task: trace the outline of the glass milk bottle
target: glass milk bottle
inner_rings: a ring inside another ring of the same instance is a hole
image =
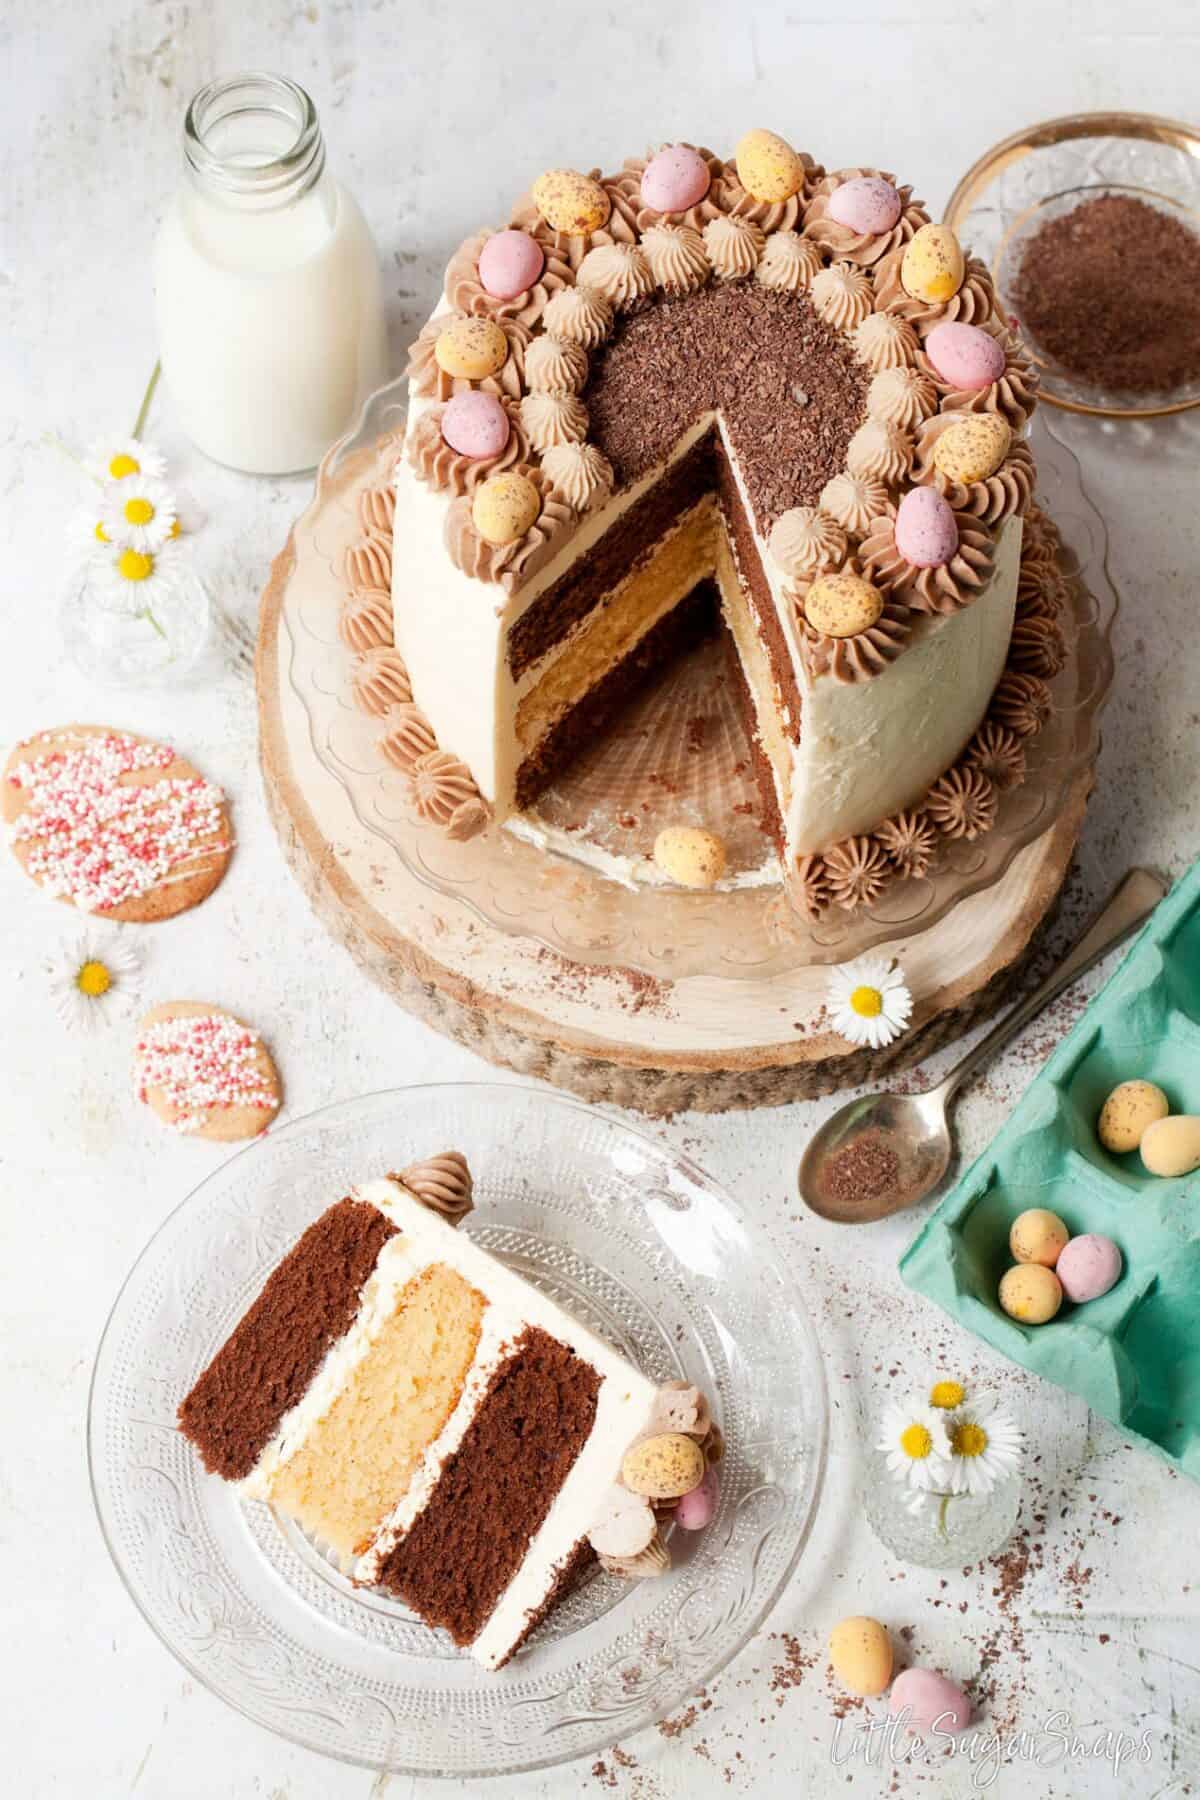
[[[386,341],[378,260],[370,232],[355,202],[326,167],[324,142],[312,101],[300,87],[281,76],[250,72],[212,83],[191,101],[184,123],[184,179],[158,234],[154,279],[161,363],[179,423],[198,448],[219,462],[255,474],[308,470],[352,423],[365,398],[386,379]]]

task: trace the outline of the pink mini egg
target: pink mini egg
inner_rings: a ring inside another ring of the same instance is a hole
[[[503,451],[508,441],[510,426],[509,418],[500,402],[494,395],[478,390],[469,390],[453,396],[445,406],[441,423],[442,436],[450,447],[469,459],[480,460],[496,457]]]
[[[704,159],[694,150],[683,144],[668,145],[657,152],[648,161],[641,177],[641,197],[647,208],[660,213],[681,212],[698,203],[709,190],[710,174]]]
[[[708,1526],[715,1514],[718,1496],[718,1479],[716,1469],[709,1467],[698,1486],[680,1498],[676,1507],[674,1517],[681,1528],[687,1531],[699,1531]]]
[[[506,229],[489,237],[481,250],[478,263],[479,278],[484,289],[495,298],[509,300],[528,290],[538,279],[544,270],[545,259],[543,249],[529,233],[514,229]]]
[[[1073,1302],[1080,1303],[1099,1298],[1110,1290],[1120,1277],[1123,1266],[1121,1251],[1111,1239],[1099,1234],[1084,1234],[1070,1239],[1060,1253],[1055,1269],[1066,1297]]]
[[[974,392],[988,387],[1003,375],[1006,365],[1005,351],[999,341],[979,327],[958,322],[938,324],[930,331],[925,343],[926,354],[937,374],[955,389]]]
[[[828,216],[846,228],[862,235],[878,235],[890,231],[896,224],[902,211],[900,194],[892,184],[877,176],[859,176],[842,183],[831,195],[828,205]]]
[[[960,1689],[946,1677],[934,1671],[920,1668],[908,1668],[894,1680],[889,1697],[889,1712],[894,1718],[908,1712],[908,1723],[918,1731],[929,1731],[936,1727],[939,1732],[955,1735],[966,1729],[971,1717],[970,1702]]]
[[[911,490],[903,496],[897,509],[894,530],[896,548],[908,563],[920,568],[939,567],[949,562],[958,548],[958,530],[952,509],[944,497],[931,487],[919,487]]]

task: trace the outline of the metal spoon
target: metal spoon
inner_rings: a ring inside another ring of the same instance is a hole
[[[824,1124],[809,1142],[799,1166],[800,1197],[818,1215],[838,1223],[871,1223],[923,1200],[945,1176],[953,1149],[947,1108],[960,1087],[1049,1003],[1143,922],[1166,892],[1168,886],[1148,870],[1137,868],[1130,871],[1057,969],[985,1035],[936,1088],[914,1095],[875,1094],[851,1101]],[[830,1183],[832,1164],[858,1142],[856,1181],[847,1169],[844,1181]]]

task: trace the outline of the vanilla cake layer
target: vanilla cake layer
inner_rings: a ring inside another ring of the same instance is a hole
[[[506,1661],[591,1555],[586,1538],[600,1494],[617,1476],[624,1451],[650,1420],[656,1387],[586,1328],[421,1204],[394,1179],[368,1183],[322,1216],[289,1254],[180,1407],[180,1423],[211,1469],[239,1482],[244,1496],[269,1500],[342,1557],[357,1581],[386,1585],[492,1669]]]

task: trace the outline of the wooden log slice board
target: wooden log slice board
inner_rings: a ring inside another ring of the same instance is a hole
[[[333,630],[347,522],[355,517],[355,498],[396,452],[394,439],[360,455],[326,459],[315,500],[276,559],[262,605],[257,661],[261,761],[267,800],[288,863],[324,925],[375,982],[426,1023],[496,1063],[553,1082],[590,1100],[611,1102],[651,1114],[782,1104],[872,1080],[911,1066],[994,1011],[1021,972],[1061,890],[1077,839],[1092,778],[1090,765],[1078,770],[1049,829],[1021,849],[997,881],[957,902],[937,923],[880,946],[899,955],[915,1001],[912,1028],[885,1051],[851,1047],[825,1025],[826,966],[816,962],[739,976],[735,966],[658,974],[622,963],[608,944],[596,961],[523,921],[540,918],[545,897],[500,923],[472,902],[473,880],[441,880],[439,845],[424,867],[422,842],[396,849],[408,826],[398,814],[369,816],[343,769],[355,761],[339,740],[351,665]],[[513,892],[513,857],[536,854],[495,828],[469,846],[475,877],[494,859],[498,887]],[[296,675],[297,657],[315,632],[321,643],[317,681],[329,714],[316,717]],[[560,912],[583,887],[568,867],[546,872]]]

